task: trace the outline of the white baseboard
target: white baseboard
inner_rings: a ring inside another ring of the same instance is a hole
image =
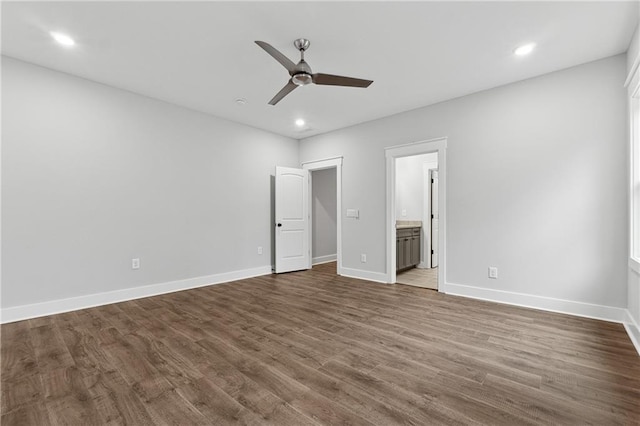
[[[626,313],[626,318],[624,324],[625,329],[638,353],[640,356],[640,326],[628,311]]]
[[[343,267],[342,266],[341,275],[347,277],[360,279],[377,282],[384,283],[388,283],[387,279],[387,275],[384,273],[374,272],[356,269]]]
[[[254,268],[144,286],[39,303],[5,308],[0,310],[0,323],[7,323],[104,305],[217,284],[264,275],[272,274],[271,265]],[[446,283],[446,293],[448,294],[513,305],[609,321],[622,323],[640,356],[640,327],[627,309],[565,300],[520,293],[489,289],[465,285]],[[383,283],[387,283],[387,274],[343,267],[341,275],[348,277]]]
[[[88,308],[163,294],[217,284],[264,275],[272,274],[271,265],[260,267],[205,276],[137,287],[52,301],[6,308],[0,310],[0,323],[7,323]]]
[[[627,310],[623,308],[592,304],[521,293],[511,292],[458,284],[446,283],[444,291],[447,294],[460,296],[519,306],[554,312],[563,313],[578,316],[614,322],[623,323],[627,317]]]
[[[312,258],[312,265],[314,265],[332,262],[337,260],[337,254],[329,254],[331,255],[320,256]]]

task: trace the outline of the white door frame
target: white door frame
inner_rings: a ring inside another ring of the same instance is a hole
[[[342,196],[341,192],[342,184],[342,166],[343,156],[325,159],[309,161],[302,163],[302,168],[310,172],[315,171],[334,168],[336,169],[336,226],[337,230],[336,241],[337,274],[342,276]],[[312,223],[312,196],[311,179],[309,179],[309,207],[310,223]],[[311,225],[309,228],[309,237],[310,247],[313,247],[312,235],[313,231]],[[309,268],[312,268],[312,256],[309,257]]]
[[[438,273],[438,292],[446,292],[446,174],[446,157],[447,137],[433,139],[385,148],[386,166],[386,194],[387,222],[386,226],[387,246],[387,260],[386,264],[387,276],[387,282],[392,284],[396,282],[396,221],[395,198],[396,162],[397,158],[437,152],[438,156],[439,180],[439,204],[440,223],[439,243],[440,255]]]

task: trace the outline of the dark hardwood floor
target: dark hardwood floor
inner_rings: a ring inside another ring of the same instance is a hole
[[[15,323],[2,325],[1,395],[2,425],[183,424],[264,424],[287,425],[326,424],[491,424],[596,424],[640,424],[640,359],[621,325],[450,296],[415,287],[386,285],[335,276],[335,264],[326,264],[305,272],[266,276]]]

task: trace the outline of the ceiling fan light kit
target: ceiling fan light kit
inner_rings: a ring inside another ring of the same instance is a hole
[[[294,84],[298,86],[303,86],[312,83],[312,75],[305,73],[300,73],[295,75],[291,77],[291,79]]]
[[[300,51],[301,57],[299,62],[295,64],[284,55],[268,43],[261,41],[254,41],[282,65],[286,68],[290,76],[290,80],[269,102],[270,105],[275,105],[287,95],[299,86],[304,86],[309,84],[367,88],[373,81],[335,75],[318,73],[314,74],[308,64],[304,59],[304,52],[310,47],[310,42],[308,39],[301,38],[294,40],[294,46]]]

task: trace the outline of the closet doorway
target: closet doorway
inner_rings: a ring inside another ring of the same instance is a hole
[[[342,191],[342,156],[328,159],[306,162],[302,164],[302,168],[310,172],[309,187],[310,194],[309,201],[309,210],[311,225],[309,230],[310,252],[309,269],[314,264],[316,265],[335,262],[335,270],[338,275],[342,275],[342,219],[341,215]]]

